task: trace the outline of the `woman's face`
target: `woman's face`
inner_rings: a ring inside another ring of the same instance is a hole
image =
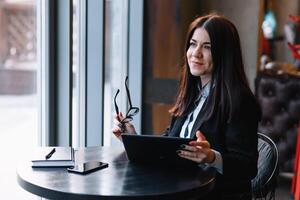
[[[210,80],[213,66],[211,51],[211,45],[210,38],[207,32],[204,28],[196,28],[189,42],[189,47],[186,54],[187,55],[187,59],[191,74],[195,76],[200,76],[202,82]],[[204,80],[202,79],[207,79],[209,80]]]

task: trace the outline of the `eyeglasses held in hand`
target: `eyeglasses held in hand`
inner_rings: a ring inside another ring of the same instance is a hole
[[[133,120],[133,116],[137,114],[139,112],[139,108],[137,107],[133,107],[132,104],[131,100],[130,93],[128,85],[128,76],[126,76],[125,83],[126,92],[128,100],[129,106],[129,108],[125,116],[125,118],[120,121],[121,126],[120,127],[122,132],[124,132],[124,128],[126,122],[127,123]],[[118,89],[114,97],[114,103],[116,114],[119,115],[119,108],[117,104],[116,99],[120,91],[119,89]]]

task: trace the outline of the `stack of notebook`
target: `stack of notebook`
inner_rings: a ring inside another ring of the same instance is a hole
[[[71,147],[43,147],[36,149],[36,150],[32,159],[32,167],[69,167],[74,166],[75,161],[74,160],[74,149]]]

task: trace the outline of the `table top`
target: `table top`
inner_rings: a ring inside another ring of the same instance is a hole
[[[30,159],[20,163],[17,169],[17,173],[18,181],[21,187],[30,192],[39,196],[52,199],[145,199],[180,199],[194,197],[200,197],[208,193],[214,187],[215,170],[210,168],[184,169],[179,167],[152,165],[141,165],[129,162],[123,147],[89,147],[75,150],[75,159],[76,163],[95,160],[109,163],[109,167],[86,175],[69,173],[66,168],[32,168]]]

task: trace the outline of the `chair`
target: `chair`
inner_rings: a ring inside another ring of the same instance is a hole
[[[256,96],[262,109],[262,118],[258,126],[258,131],[270,137],[274,142],[278,148],[279,157],[278,158],[278,165],[280,173],[292,175],[293,173],[295,158],[296,147],[298,124],[300,117],[300,76],[294,76],[287,74],[276,75],[265,72],[260,72],[257,76],[255,81],[256,89]]]
[[[258,160],[258,171],[256,176],[252,181],[252,197],[255,199],[275,199],[275,189],[277,185],[277,177],[279,172],[278,163],[278,151],[276,146],[274,142],[267,136],[261,133],[258,133],[258,151],[259,155]]]

